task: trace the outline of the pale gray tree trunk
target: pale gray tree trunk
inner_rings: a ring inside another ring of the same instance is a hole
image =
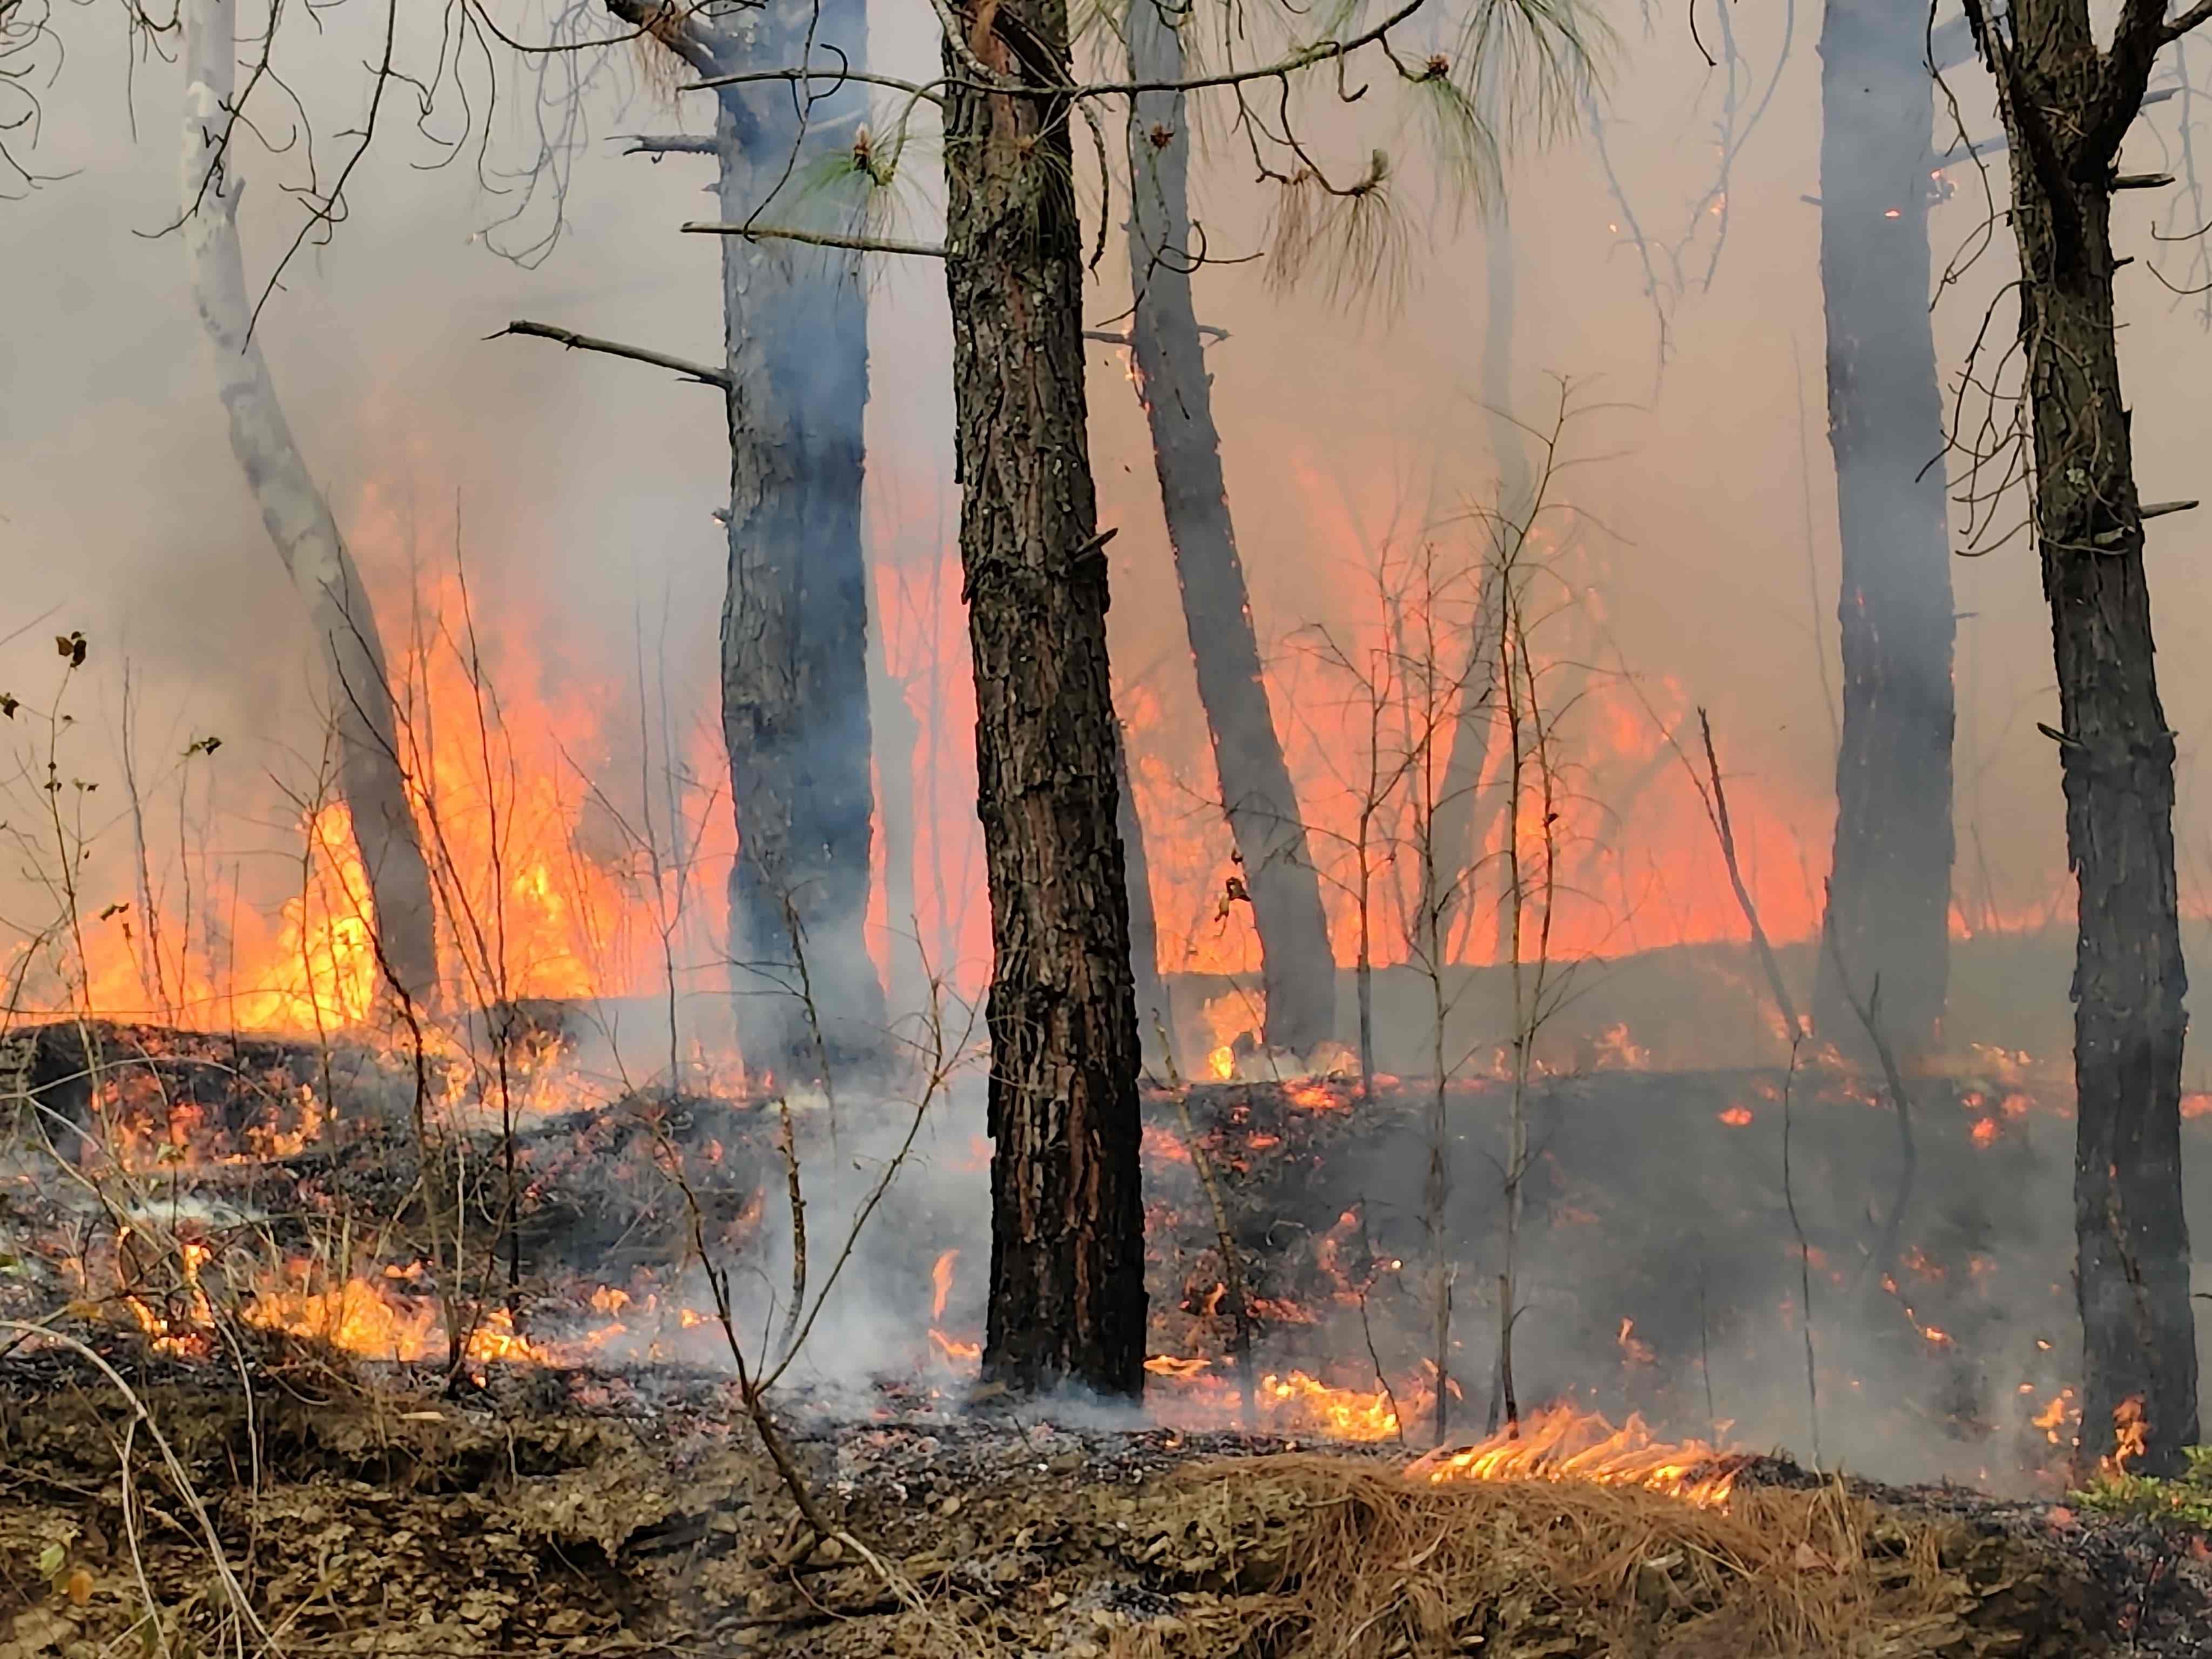
[[[1841,531],[1840,623],[1843,700],[1830,907],[1815,994],[1814,1021],[1823,1038],[1863,1054],[1868,1042],[1844,982],[1871,999],[1887,1040],[1909,1060],[1937,1048],[1948,986],[1948,918],[1953,863],[1954,610],[1943,454],[1945,434],[1930,313],[1929,176],[1935,93],[1925,60],[1927,9],[1918,0],[1828,0],[1822,33],[1821,269],[1827,340],[1827,394]]]
[[[340,788],[370,884],[380,953],[392,986],[419,1005],[434,1001],[437,991],[435,924],[430,879],[405,787],[393,698],[373,608],[326,501],[310,474],[285,417],[258,343],[250,333],[252,313],[235,219],[243,182],[228,173],[225,143],[236,81],[234,0],[186,0],[182,15],[186,86],[181,173],[183,235],[197,308],[207,337],[234,453],[276,550],[307,605],[328,677],[327,699],[338,753]]]
[[[1188,199],[1189,139],[1183,94],[1156,91],[1133,97],[1127,133],[1133,194],[1129,251],[1135,297],[1130,335],[1139,386],[1149,422],[1165,519],[1222,796],[1261,944],[1267,1043],[1304,1054],[1334,1035],[1337,975],[1310,842],[1273,717],[1229,505],[1190,283],[1193,253]],[[1182,43],[1165,0],[1132,0],[1126,26],[1133,80],[1176,82],[1184,76]]]
[[[861,517],[867,365],[865,297],[844,257],[793,244],[721,237],[730,460],[729,574],[721,635],[724,731],[738,817],[739,853],[732,879],[732,956],[738,965],[740,1030],[747,1052],[780,1071],[811,1069],[815,1020],[835,1058],[878,1046],[884,1029],[884,997],[864,933],[872,880],[872,732],[866,678],[867,592]],[[725,222],[741,222],[757,209],[797,143],[814,156],[839,139],[802,137],[787,88],[724,93],[717,120],[718,185]],[[861,103],[856,89],[814,106],[808,129],[831,125],[841,107]],[[761,52],[762,62],[799,62],[797,44],[775,40]],[[823,27],[857,5],[823,5]],[[859,59],[858,41],[848,32],[836,43]],[[771,211],[798,217],[797,203]]]
[[[739,847],[731,880],[730,942],[741,1045],[749,1065],[783,1079],[880,1053],[885,1040],[885,1000],[866,939],[873,844],[867,577],[861,519],[868,364],[865,293],[848,257],[788,242],[723,235],[720,244],[731,489],[726,520],[728,569],[720,642],[723,728]],[[824,162],[854,146],[867,109],[864,88],[823,81],[805,93],[786,80],[720,88],[713,149],[722,222],[804,222],[822,211],[808,185]],[[605,0],[611,14],[653,34],[702,76],[790,68],[864,62],[866,0],[778,5],[721,23],[698,11],[672,17],[655,0]]]

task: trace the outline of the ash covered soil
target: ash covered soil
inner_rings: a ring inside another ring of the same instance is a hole
[[[269,1652],[431,1658],[569,1654],[1061,1655],[1094,1659],[1386,1659],[1389,1656],[2043,1656],[2212,1653],[2203,1545],[2185,1534],[1946,1488],[1899,1490],[1820,1479],[1774,1459],[1744,1465],[1725,1508],[1703,1508],[1647,1490],[1547,1480],[1431,1484],[1407,1478],[1404,1453],[1018,1419],[988,1404],[953,1414],[888,1400],[872,1416],[787,1415],[792,1449],[843,1538],[813,1547],[793,1501],[721,1382],[702,1376],[618,1377],[503,1366],[472,1396],[246,1359],[253,1385],[149,1359],[118,1364],[146,1418],[80,1355],[21,1347],[0,1364],[0,1659]]]

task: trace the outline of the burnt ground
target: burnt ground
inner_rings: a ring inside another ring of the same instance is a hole
[[[874,1565],[842,1541],[805,1551],[799,1514],[720,1382],[695,1376],[621,1376],[493,1367],[485,1390],[455,1399],[396,1374],[352,1379],[272,1350],[242,1358],[246,1375],[143,1359],[120,1363],[145,1418],[81,1356],[50,1346],[19,1349],[0,1370],[0,1655],[10,1659],[261,1650],[434,1659],[580,1654],[1048,1655],[1097,1659],[1425,1656],[1958,1656],[2212,1653],[2212,1577],[2188,1536],[1953,1490],[1843,1486],[1773,1460],[1747,1464],[1724,1513],[1644,1492],[1535,1480],[1430,1491],[1407,1479],[1396,1449],[1314,1455],[1280,1441],[1021,1419],[982,1407],[950,1415],[887,1397],[872,1415],[784,1419],[813,1491]]]
[[[1647,1492],[1538,1481],[1432,1492],[1404,1480],[1401,1452],[1122,1426],[1016,1421],[988,1402],[954,1415],[923,1386],[779,1405],[808,1481],[875,1564],[842,1542],[804,1552],[794,1507],[711,1363],[720,1341],[653,1346],[639,1370],[475,1364],[458,1395],[404,1368],[364,1366],[240,1321],[269,1263],[376,1276],[399,1311],[435,1315],[407,1080],[385,1055],[118,1028],[19,1035],[10,1090],[37,1117],[0,1171],[0,1316],[57,1322],[114,1364],[149,1418],[70,1349],[0,1335],[0,1659],[283,1650],[436,1658],[547,1653],[1063,1654],[1127,1659],[1658,1655],[2212,1653],[2202,1547],[2185,1537],[1960,1487],[1826,1485],[1780,1457],[1753,1462],[1723,1515]],[[1891,1107],[1845,1073],[1606,1072],[1547,1081],[1534,1108],[1538,1160],[1528,1196],[1524,1399],[1574,1399],[1684,1433],[1757,1413],[1760,1379],[1802,1377],[1800,1275],[1813,1273],[1827,1449],[1910,1446],[1885,1467],[1916,1477],[2063,1463],[2066,1109],[1999,1069],[1917,1089],[1910,1180]],[[1420,1087],[1234,1084],[1190,1091],[1197,1138],[1219,1176],[1267,1366],[1361,1389],[1422,1359],[1425,1226],[1413,1203],[1430,1097]],[[760,1102],[639,1096],[531,1118],[520,1133],[519,1282],[483,1286],[550,1355],[572,1357],[611,1286],[679,1309],[690,1221],[668,1171],[682,1169],[719,1260],[754,1261],[777,1226],[777,1116]],[[1171,1100],[1147,1102],[1146,1173],[1153,1349],[1227,1368],[1220,1249]],[[933,1261],[976,1238],[965,1187],[895,1188],[854,1265],[922,1353]],[[1446,1227],[1474,1287],[1497,1249],[1499,1089],[1475,1082],[1451,1092],[1460,1183]],[[497,1139],[468,1131],[473,1185],[440,1199],[487,1240],[505,1202]],[[1480,1415],[1487,1336],[1478,1287],[1465,1310],[1462,1419]],[[1795,1109],[1796,1241],[1778,1155],[1784,1093]],[[975,1272],[943,1314],[951,1335],[973,1334]],[[138,1340],[147,1320],[194,1356],[177,1364]],[[102,1149],[136,1146],[131,1180],[103,1174]],[[1784,1395],[1775,1437],[1795,1439],[1802,1395]],[[179,1271],[185,1238],[210,1252],[196,1279]]]

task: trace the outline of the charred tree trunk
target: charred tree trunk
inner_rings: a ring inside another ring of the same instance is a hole
[[[1024,1392],[1077,1382],[1109,1395],[1141,1393],[1146,1306],[1139,1182],[1139,1054],[1123,850],[1117,826],[1116,735],[1106,641],[1108,584],[1087,447],[1081,317],[1081,258],[1066,100],[979,85],[970,52],[995,76],[1064,85],[1070,71],[1066,0],[1003,0],[976,13],[969,40],[945,42],[946,266],[953,332],[960,537],[977,698],[977,767],[995,960],[988,1004],[994,1238],[982,1375]]]
[[[2146,1446],[2138,1472],[2175,1474],[2197,1434],[2197,1364],[2179,1154],[2179,1094],[2186,1021],[2172,827],[2174,742],[2157,690],[2142,526],[2116,347],[2111,216],[2114,161],[2159,47],[2171,39],[2163,0],[2129,0],[2108,53],[2096,47],[2086,0],[2014,0],[2002,33],[1994,33],[1980,0],[1968,0],[1977,38],[1997,78],[2012,161],[2012,215],[2020,264],[2020,330],[2033,447],[2034,525],[2053,628],[2069,861],[2078,878],[2079,923],[2075,976],[2077,1289],[2085,1340],[2083,1414],[2077,1457],[2087,1467],[2112,1450],[2119,1413],[2140,1413]]]
[[[1827,0],[1822,37],[1821,270],[1826,319],[1829,431],[1837,477],[1842,553],[1840,599],[1843,708],[1828,930],[1853,984],[1865,995],[1879,986],[1879,1020],[1893,1048],[1908,1060],[1936,1046],[1946,994],[1953,852],[1954,605],[1949,566],[1942,409],[1929,307],[1929,184],[1934,85],[1924,59],[1927,9],[1917,0]],[[1820,1033],[1850,1051],[1867,1043],[1832,956],[1822,952],[1814,1012]]]
[[[860,521],[867,362],[864,292],[837,256],[793,244],[721,237],[731,467],[727,585],[721,633],[722,715],[739,843],[732,879],[732,957],[737,967],[740,1042],[750,1064],[805,1076],[817,1072],[816,1021],[832,1060],[867,1051],[882,1039],[884,999],[865,938],[872,852],[871,730],[866,676],[867,592]],[[758,210],[799,145],[811,156],[839,147],[836,137],[805,138],[789,89],[725,88],[715,126],[722,217],[741,223]],[[866,15],[855,0],[823,4],[817,32],[859,62]],[[805,14],[794,10],[751,54],[776,65],[801,61]],[[806,126],[833,129],[838,114],[866,108],[854,85],[811,105]]]
[[[227,143],[237,76],[234,0],[192,0],[184,11],[186,88],[182,172],[182,228],[198,311],[210,348],[234,450],[276,551],[306,602],[319,639],[339,763],[338,785],[368,880],[380,957],[392,987],[419,1006],[434,1004],[438,994],[435,918],[430,878],[406,788],[393,696],[372,605],[351,555],[289,429],[258,343],[251,334],[252,315],[235,218],[244,182],[229,175]]]
[[[1225,812],[1241,863],[1261,946],[1266,1043],[1304,1055],[1335,1034],[1336,975],[1317,872],[1273,716],[1229,505],[1192,292],[1188,187],[1189,141],[1183,93],[1142,93],[1132,98],[1127,131],[1133,193],[1129,255],[1135,300],[1129,334],[1140,397],[1148,419],[1170,542]],[[1132,79],[1176,82],[1186,73],[1176,18],[1160,0],[1130,0],[1126,27]]]

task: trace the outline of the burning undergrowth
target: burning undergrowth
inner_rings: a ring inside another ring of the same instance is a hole
[[[7,1054],[20,1115],[1,1189],[0,1583],[9,1657],[130,1641],[173,1653],[270,1634],[276,1650],[550,1654],[732,1644],[775,1654],[1060,1652],[1104,1659],[1331,1654],[2083,1653],[2124,1627],[2151,1652],[2193,1616],[2197,1562],[2149,1525],[1941,1492],[1904,1495],[1823,1480],[1731,1448],[1787,1441],[1904,1478],[1984,1468],[2054,1483],[2072,1438],[2055,1345],[2015,1352],[2063,1282],[2063,1238],[2033,1237],[1996,1197],[2063,1186],[2064,1115],[2006,1079],[1954,1079],[1917,1097],[1911,1181],[1901,1181],[1894,1109],[1848,1073],[1600,1073],[1545,1080],[1533,1112],[1522,1395],[1548,1402],[1494,1431],[1481,1278],[1501,1224],[1495,1184],[1468,1180],[1443,1220],[1465,1316],[1440,1370],[1425,1290],[1437,1246],[1413,1192],[1433,1087],[1326,1078],[1152,1092],[1146,1134],[1152,1353],[1149,1411],[1021,1414],[976,1386],[988,1144],[964,1084],[913,1110],[879,1100],[597,1082],[554,1013],[540,1010],[498,1060],[73,1023],[16,1031]],[[732,1342],[788,1359],[772,1402],[787,1450],[834,1528],[826,1544],[804,1523],[730,1374]],[[1449,1091],[1452,1157],[1480,1170],[1501,1134],[1499,1085],[1477,1079]],[[1786,1223],[1777,1140],[1787,1101],[1802,1237]],[[798,1168],[814,1259],[795,1253],[785,1191]],[[1806,1279],[1812,1279],[1816,1398],[1802,1392]],[[1210,1170],[1244,1303],[1233,1318]]]
[[[122,1641],[147,1652],[210,1651],[240,1638],[276,1651],[474,1655],[734,1650],[807,1656],[1045,1654],[1107,1659],[1499,1655],[2079,1655],[2104,1651],[2124,1631],[2154,1655],[2201,1597],[2197,1566],[2139,1530],[2106,1527],[2090,1550],[2036,1516],[1820,1480],[1768,1462],[1747,1466],[1723,1505],[1574,1479],[1436,1480],[1390,1453],[1320,1455],[1245,1436],[1097,1427],[988,1412],[788,1424],[790,1451],[843,1538],[810,1550],[787,1489],[710,1378],[646,1401],[599,1380],[544,1372],[531,1395],[511,1376],[472,1401],[355,1389],[246,1390],[198,1369],[155,1360],[131,1367],[131,1402],[81,1358],[50,1350],[17,1358],[0,1378],[0,1642],[12,1656],[95,1651]]]
[[[219,1359],[231,1326],[354,1359],[482,1378],[489,1367],[726,1367],[729,1349],[696,1249],[732,1273],[732,1313],[748,1340],[772,1342],[795,1299],[821,1303],[788,1379],[821,1406],[866,1413],[884,1395],[957,1399],[971,1385],[981,1334],[988,1141],[964,1083],[926,1110],[712,1088],[629,1087],[583,1065],[554,1011],[538,1010],[497,1066],[477,1053],[412,1057],[389,1046],[309,1045],[93,1024],[25,1028],[9,1040],[20,1152],[0,1186],[0,1295],[23,1317],[64,1310],[81,1334],[136,1334],[166,1355]],[[1522,1399],[1653,1423],[1682,1441],[1780,1445],[1882,1474],[2056,1492],[2073,1443],[2063,1108],[2009,1074],[1923,1081],[1907,1121],[1845,1068],[1794,1073],[1609,1071],[1545,1080],[1534,1108],[1516,1361]],[[1175,1425],[1424,1446],[1496,1427],[1489,1269],[1499,1246],[1502,1085],[1474,1079],[1449,1089],[1450,1156],[1467,1172],[1441,1222],[1457,1317],[1440,1357],[1431,1298],[1439,1246],[1419,1196],[1432,1086],[1319,1079],[1206,1086],[1150,1097],[1146,1132],[1152,1411]],[[798,1164],[814,1261],[795,1260],[786,1189]],[[1239,1307],[1200,1168],[1212,1172],[1236,1263]],[[1793,1127],[1791,1184],[1781,1178],[1784,1111]]]

